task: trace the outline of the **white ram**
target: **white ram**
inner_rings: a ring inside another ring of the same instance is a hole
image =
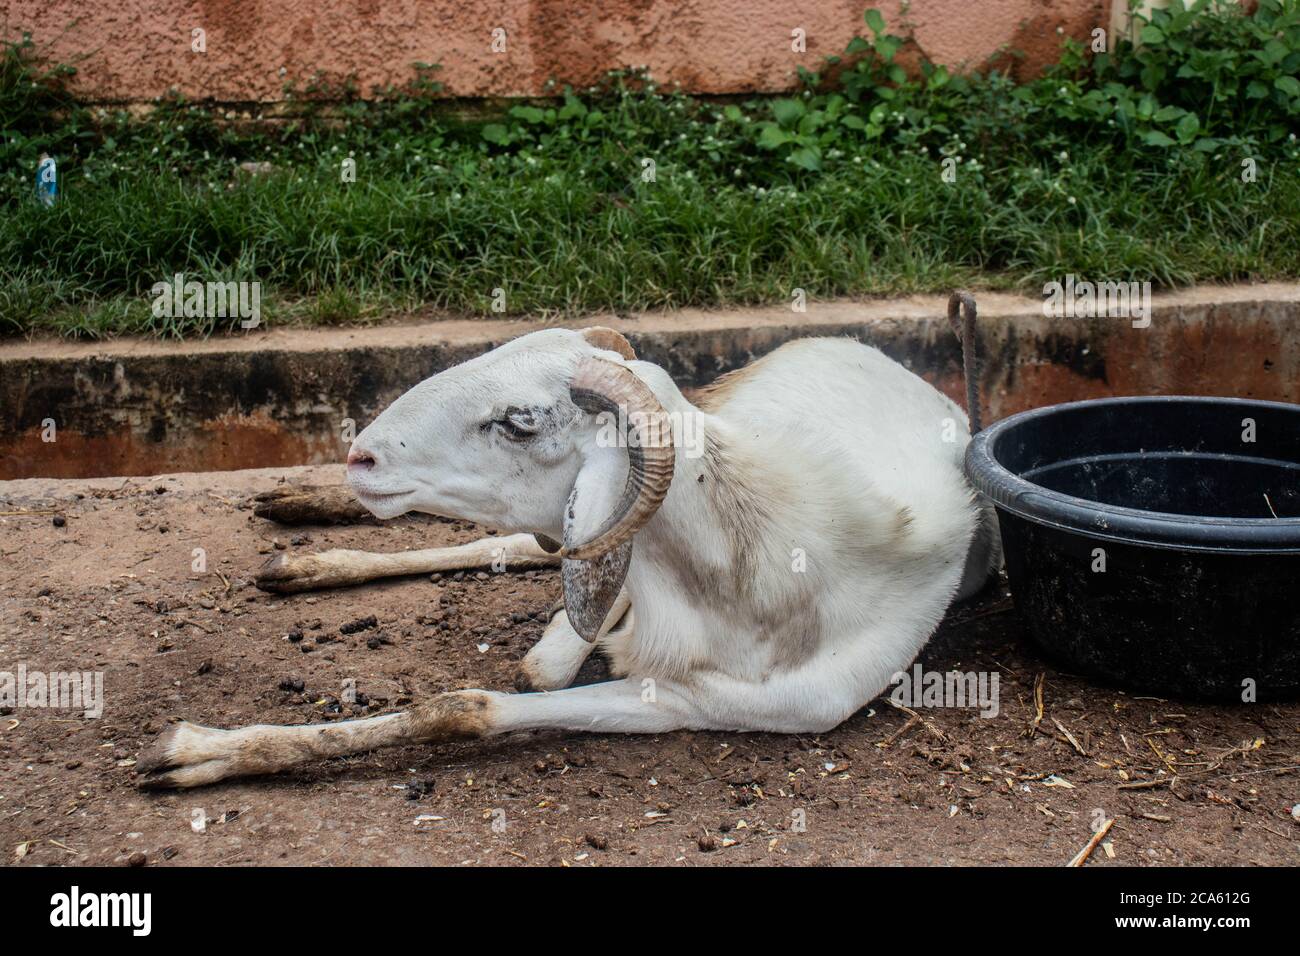
[[[525,663],[534,693],[454,690],[395,714],[317,725],[211,729],[182,722],[170,729],[140,758],[141,785],[188,787],[384,746],[549,728],[573,731],[662,732],[683,728],[735,731],[820,732],[834,727],[883,691],[920,651],[952,601],[976,593],[1001,562],[992,510],[977,502],[961,468],[969,433],[961,407],[876,349],[844,338],[795,340],[713,385],[692,405],[659,366],[636,360],[625,338],[610,329],[536,331],[422,382],[403,395],[358,436],[349,455],[348,476],[361,502],[381,519],[413,511],[437,513],[515,534],[465,547],[506,549],[515,562],[540,562],[560,547],[565,604]],[[596,643],[609,658],[614,681],[566,687]],[[967,347],[968,395],[974,396],[972,349]],[[972,346],[973,307],[963,337]]]

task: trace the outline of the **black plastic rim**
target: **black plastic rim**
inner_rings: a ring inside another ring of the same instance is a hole
[[[1120,405],[1140,413],[1142,407],[1160,403],[1174,403],[1234,406],[1243,409],[1269,409],[1300,414],[1300,405],[1233,398],[1161,396],[1106,398],[1053,405],[1013,415],[983,430],[972,439],[965,454],[965,471],[972,485],[1000,508],[1041,525],[1075,532],[1097,539],[1188,551],[1241,553],[1300,553],[1300,518],[1246,518],[1202,517],[1125,508],[1063,494],[1026,480],[1002,465],[998,458],[999,443],[1028,422],[1065,412]]]

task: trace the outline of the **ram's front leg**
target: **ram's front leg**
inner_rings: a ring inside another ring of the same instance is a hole
[[[257,725],[231,730],[220,730],[182,723],[171,728],[142,753],[137,764],[141,788],[189,788],[236,777],[274,773],[318,759],[354,754],[389,746],[469,739],[520,730],[541,729],[614,732],[663,732],[691,725],[693,711],[686,697],[673,684],[621,680],[546,693],[514,694],[477,690],[449,692],[402,713],[335,723],[294,726]]]
[[[259,589],[279,593],[293,593],[307,590],[348,586],[386,577],[456,571],[490,567],[497,571],[542,568],[559,565],[559,557],[543,548],[532,534],[514,534],[503,536],[489,536],[458,546],[389,553],[379,553],[340,549],[308,554],[280,554],[268,561],[257,574],[254,582]]]
[[[594,648],[607,642],[625,642],[631,639],[634,628],[634,619],[626,589],[619,594],[607,615],[595,642],[588,642],[578,635],[562,606],[555,608],[541,638],[525,656],[515,680],[515,686],[519,691],[540,690],[546,691],[562,689],[569,686]]]

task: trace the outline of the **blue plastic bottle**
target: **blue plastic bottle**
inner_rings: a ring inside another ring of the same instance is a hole
[[[57,168],[55,159],[42,153],[37,173],[37,195],[41,203],[46,206],[51,206],[55,203],[57,196]]]

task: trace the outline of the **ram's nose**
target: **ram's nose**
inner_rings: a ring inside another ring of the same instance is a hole
[[[375,468],[378,464],[378,459],[373,451],[354,443],[350,449],[347,458],[347,469],[349,473],[358,473],[367,472]]]

